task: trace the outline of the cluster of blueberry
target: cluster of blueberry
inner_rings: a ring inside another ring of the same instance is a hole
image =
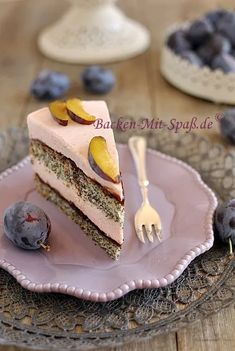
[[[224,73],[235,72],[235,12],[222,9],[221,10],[211,11],[201,18],[198,19],[193,22],[185,29],[179,29],[174,32],[168,37],[167,42],[168,47],[175,53],[191,63],[200,67],[207,66],[213,70],[218,69],[222,70]]]
[[[63,97],[68,90],[70,85],[70,81],[68,76],[64,74],[54,71],[42,70],[36,78],[31,85],[31,92],[37,99],[42,100],[54,100]],[[85,89],[89,92],[96,94],[105,94],[109,92],[113,87],[115,83],[115,78],[112,71],[96,65],[93,65],[88,67],[82,72],[81,79],[83,85]]]

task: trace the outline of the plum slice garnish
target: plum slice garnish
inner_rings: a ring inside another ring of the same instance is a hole
[[[89,125],[95,122],[96,118],[97,117],[93,116],[84,110],[81,100],[77,98],[73,98],[66,101],[67,112],[72,120],[78,123],[82,124]]]
[[[63,126],[67,126],[68,125],[69,117],[67,112],[66,103],[63,101],[61,101],[57,100],[49,104],[49,109],[53,117],[56,121],[58,123]]]
[[[120,181],[120,174],[118,168],[109,151],[107,145],[107,143],[104,137],[100,136],[96,136],[91,139],[89,146],[88,157],[90,166],[94,171],[96,173],[102,178],[106,180],[110,181],[114,183],[119,183]]]

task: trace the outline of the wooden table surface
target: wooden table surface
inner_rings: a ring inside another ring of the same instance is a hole
[[[232,7],[234,1],[196,0],[122,0],[118,3],[129,15],[143,23],[150,29],[152,37],[151,47],[149,51],[138,57],[124,62],[108,65],[114,72],[117,78],[117,84],[113,91],[105,97],[112,113],[118,116],[132,115],[138,118],[144,116],[158,117],[166,120],[174,117],[180,121],[187,120],[195,116],[202,118],[213,115],[224,110],[225,106],[217,105],[187,96],[173,88],[162,79],[159,72],[160,47],[164,36],[164,30],[172,23],[194,18],[208,10],[219,6]],[[43,105],[30,96],[29,91],[30,82],[41,68],[55,69],[68,74],[72,81],[72,85],[68,95],[89,99],[93,96],[84,92],[79,83],[79,76],[83,67],[76,65],[70,65],[53,62],[43,57],[37,49],[36,38],[40,30],[60,16],[67,7],[63,0],[28,0],[16,1],[1,1],[0,15],[0,130],[12,126],[25,126],[26,116],[28,112],[36,109]],[[235,319],[234,306],[221,312],[199,323],[192,325],[175,333],[160,336],[148,341],[110,349],[114,351],[138,351],[142,350],[169,351],[231,351],[235,349]],[[215,122],[213,129],[200,132],[206,134],[211,138],[221,142]],[[0,347],[1,351],[24,350],[13,347]]]

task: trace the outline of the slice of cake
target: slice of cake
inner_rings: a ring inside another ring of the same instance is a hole
[[[77,99],[72,99],[66,102],[57,101],[44,108],[30,114],[27,119],[30,139],[30,151],[31,159],[35,173],[35,182],[37,191],[44,197],[52,202],[81,227],[83,231],[113,259],[118,259],[123,242],[124,197],[119,168],[119,160],[112,128],[98,128],[98,119],[102,120],[102,124],[111,125],[107,104],[103,101],[81,101]]]

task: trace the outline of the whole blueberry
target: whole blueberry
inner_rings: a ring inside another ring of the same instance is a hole
[[[42,209],[39,208],[39,207],[28,202],[21,201],[16,203],[15,203],[6,209],[4,215],[4,231],[9,240],[10,240],[17,246],[24,249],[29,250],[35,250],[41,248],[42,244],[46,245],[51,228],[50,220],[49,219]]]
[[[228,73],[235,72],[235,59],[232,55],[223,53],[220,54],[216,56],[215,56],[211,62],[211,67],[213,70],[218,69],[222,70],[224,73]]]
[[[188,37],[191,43],[194,47],[196,47],[204,42],[212,35],[213,31],[213,27],[211,23],[207,18],[203,17],[203,18],[197,20],[193,22],[192,23],[188,29]]]
[[[177,54],[181,54],[182,52],[187,51],[191,49],[191,46],[186,36],[186,34],[184,30],[180,29],[171,34],[168,38],[167,41],[167,46],[173,51]]]
[[[217,33],[213,35],[205,42],[205,43],[198,48],[197,52],[200,57],[206,64],[210,64],[215,56],[216,56],[221,53],[228,53],[231,51],[232,47],[231,42],[221,34]]]
[[[189,51],[184,51],[184,52],[180,54],[181,58],[182,58],[199,67],[202,67],[203,65],[203,61],[201,59],[195,52],[188,50]]]
[[[67,75],[58,72],[52,71],[42,70],[38,75],[32,83],[31,86],[31,92],[37,99],[42,100],[53,100],[59,98],[63,96],[69,88],[70,83]]]
[[[205,16],[211,23],[214,27],[214,29],[217,29],[218,25],[220,21],[223,17],[223,16],[227,15],[229,11],[228,11],[224,9],[219,9],[215,10],[208,12]]]
[[[234,46],[235,44],[235,12],[227,12],[218,22],[217,26],[217,30],[229,39]]]
[[[228,243],[228,242],[230,238],[234,246],[235,244],[235,199],[233,199],[225,202],[219,206],[218,207],[215,213],[215,227],[216,231],[215,232],[221,241]]]
[[[235,145],[235,109],[229,109],[223,113],[222,117],[220,120],[220,130],[223,137],[230,143]]]
[[[95,94],[105,94],[109,92],[113,87],[115,83],[115,79],[114,75],[111,70],[106,69],[96,65],[92,65],[92,66],[87,67],[83,72],[81,76],[82,81],[85,88],[88,91]]]

